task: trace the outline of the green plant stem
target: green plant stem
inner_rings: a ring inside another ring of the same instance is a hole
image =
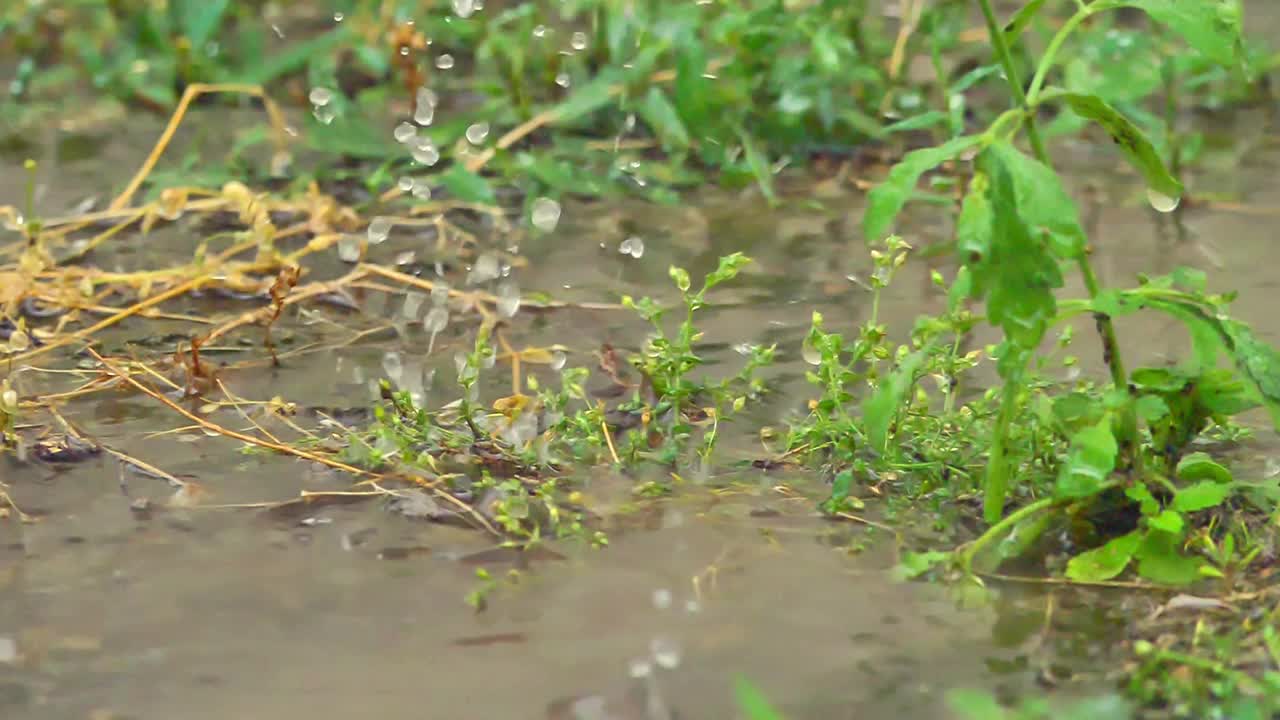
[[[1066,40],[1082,22],[1093,14],[1093,9],[1089,6],[1083,6],[1067,20],[1050,41],[1042,56],[1027,92],[1026,99],[1030,107],[1037,107],[1041,99],[1041,93],[1049,70],[1053,67],[1058,53]]]
[[[964,572],[971,574],[972,561],[979,551],[1003,535],[1018,523],[1034,515],[1049,510],[1064,501],[1053,498],[1044,498],[1017,510],[993,525],[989,529],[958,552],[957,563]]]
[[[1006,76],[1012,97],[1025,113],[1025,126],[1036,159],[1052,169],[1052,162],[1038,131],[1034,107],[1023,88],[1011,55],[1007,41],[1000,27],[990,0],[977,0],[984,16],[992,46]],[[1033,81],[1031,98],[1038,97],[1045,77],[1064,41],[1084,19],[1106,3],[1080,8],[1056,35],[1040,61]],[[1111,317],[1099,314],[1097,322],[1098,328],[1104,347],[1104,354],[1114,386],[1125,389],[1128,381]],[[1121,414],[1118,442],[1132,463],[1137,463],[1136,443],[1137,431],[1135,414],[1131,410]],[[1075,259],[1090,300],[1098,295],[1099,285],[1087,253],[1083,252]]]

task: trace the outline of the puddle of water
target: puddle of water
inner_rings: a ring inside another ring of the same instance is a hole
[[[958,685],[993,687],[1007,694],[1035,691],[1037,681],[1100,668],[1114,625],[1106,597],[1075,591],[1055,596],[1056,617],[1046,628],[1044,595],[1008,588],[995,610],[960,610],[939,587],[893,584],[883,570],[893,562],[887,542],[860,556],[837,551],[862,530],[815,520],[809,501],[777,501],[765,485],[738,497],[698,493],[620,518],[607,550],[557,545],[561,559],[534,563],[514,585],[503,580],[485,612],[476,614],[463,602],[480,559],[502,580],[507,568],[478,534],[393,516],[381,503],[319,507],[289,518],[259,510],[166,509],[163,481],[131,475],[128,493],[157,503],[149,517],[129,509],[115,462],[104,458],[64,472],[4,466],[18,503],[44,514],[38,525],[0,524],[0,717],[82,718],[97,710],[138,718],[323,717],[376,713],[388,717],[571,717],[612,702],[618,718],[663,718],[660,708],[676,708],[683,717],[732,717],[730,682],[739,673],[752,679],[792,717],[942,717],[939,692]],[[624,293],[672,299],[666,267],[679,263],[697,278],[728,252],[744,251],[758,262],[707,309],[705,346],[712,367],[737,367],[736,343],[778,343],[783,350],[771,396],[752,420],[778,423],[808,397],[798,350],[812,310],[824,312],[830,327],[852,329],[869,310],[865,292],[847,277],[867,272],[856,197],[836,200],[823,210],[766,212],[754,201],[712,196],[670,211],[622,203],[603,210],[569,206],[555,234],[525,243],[529,267],[515,273],[520,286],[571,301],[611,301]],[[1210,284],[1242,291],[1235,312],[1271,341],[1280,341],[1280,323],[1269,305],[1276,279],[1265,259],[1272,252],[1274,215],[1194,209],[1186,215],[1190,239],[1177,241],[1136,198],[1142,189],[1123,175],[1105,175],[1098,223],[1099,275],[1108,284],[1130,284],[1136,274],[1216,261]],[[147,437],[183,421],[142,398],[119,396],[69,405],[65,413],[95,437],[208,488],[204,502],[223,504],[286,500],[305,490],[344,490],[345,479],[292,460],[241,454],[220,438]],[[366,405],[387,351],[440,374],[432,399],[451,400],[452,355],[466,340],[466,329],[451,325],[428,353],[422,330],[390,331],[346,347],[290,357],[279,371],[262,364],[223,375],[237,396],[335,408]],[[605,342],[633,348],[644,335],[643,324],[619,312],[577,310],[517,314],[510,335],[521,344],[567,343],[576,362]],[[1247,189],[1243,202],[1266,213],[1280,208],[1280,189],[1272,172],[1280,158],[1274,142],[1233,172],[1208,172],[1196,178],[1196,190]],[[308,323],[281,324],[282,350],[346,336],[348,329],[383,324],[400,306],[369,297],[365,316],[323,308]],[[941,306],[924,263],[912,263],[883,303],[884,321],[898,329]],[[1163,319],[1145,316],[1118,324],[1134,364],[1179,355],[1186,339]],[[178,226],[150,235],[145,258],[114,242],[106,264],[125,267],[189,259],[197,234]],[[108,348],[166,332],[163,322],[134,320],[102,336]],[[921,212],[903,230],[916,245],[946,238],[946,225]],[[184,309],[212,315],[241,312],[245,305],[193,300]],[[1102,366],[1081,326],[1083,367],[1094,373]],[[618,244],[634,234],[645,240],[639,259],[618,253]],[[604,478],[587,491],[625,496],[625,482]],[[223,359],[261,358],[260,335],[246,334],[252,345]],[[631,677],[639,662],[649,663],[653,684]],[[78,173],[87,163],[69,158],[59,172]],[[379,252],[403,252],[393,238]],[[67,207],[73,194],[46,200]]]

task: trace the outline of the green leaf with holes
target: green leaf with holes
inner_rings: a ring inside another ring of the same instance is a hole
[[[1076,113],[1096,123],[1106,130],[1128,160],[1142,175],[1149,190],[1174,199],[1180,198],[1183,192],[1183,186],[1170,172],[1152,143],[1138,126],[1098,96],[1078,93],[1059,93],[1045,96],[1062,100]]]

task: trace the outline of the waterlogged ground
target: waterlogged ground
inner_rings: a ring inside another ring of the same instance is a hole
[[[823,522],[812,512],[821,479],[738,470],[664,500],[640,501],[629,493],[637,478],[584,469],[586,503],[609,528],[608,549],[552,542],[534,554],[515,557],[474,532],[413,519],[379,501],[263,508],[310,491],[347,489],[350,479],[300,461],[240,452],[233,442],[196,431],[169,432],[187,422],[146,398],[118,393],[69,403],[63,413],[101,443],[157,465],[190,484],[177,493],[161,479],[126,471],[109,455],[70,467],[0,465],[17,503],[41,518],[35,524],[0,522],[0,718],[272,718],[282,720],[373,715],[386,718],[732,718],[731,680],[746,675],[792,718],[948,717],[939,699],[949,687],[980,687],[1010,696],[1053,689],[1066,697],[1108,689],[1124,619],[1142,616],[1165,598],[998,585],[995,604],[966,610],[943,587],[892,582],[896,539],[865,525]],[[524,242],[512,276],[522,289],[573,303],[613,303],[623,293],[671,298],[666,267],[681,264],[697,278],[728,252],[743,251],[758,262],[721,294],[703,322],[712,372],[737,368],[740,343],[777,343],[782,351],[769,398],[725,445],[725,465],[765,453],[746,428],[781,422],[807,400],[799,348],[812,310],[821,310],[832,327],[852,328],[869,310],[857,278],[869,267],[857,228],[859,198],[835,182],[804,183],[789,194],[822,200],[823,210],[798,202],[771,212],[753,195],[705,194],[677,207],[567,205],[555,234]],[[1058,145],[1089,205],[1104,283],[1121,284],[1186,263],[1209,269],[1213,286],[1241,291],[1235,312],[1276,343],[1274,228],[1280,216],[1280,129],[1261,113],[1207,119],[1216,150],[1190,183],[1197,194],[1223,204],[1189,209],[1184,235],[1145,206],[1142,186],[1118,168],[1111,149],[1075,141]],[[262,400],[278,395],[299,405],[298,422],[315,425],[316,413],[368,407],[371,380],[390,374],[438,403],[452,400],[453,354],[470,340],[471,322],[457,319],[434,340],[402,322],[403,298],[370,290],[356,312],[314,306],[277,328],[286,364],[275,371],[261,361],[221,376],[237,397]],[[15,167],[32,148],[43,158],[41,209],[56,216],[94,192],[107,193],[153,137],[152,127],[31,139],[31,148],[4,155],[0,203],[18,200]],[[508,336],[516,346],[563,343],[572,363],[588,364],[602,342],[633,349],[644,327],[620,310],[579,308],[517,313]],[[116,239],[94,260],[105,267],[142,268],[188,259],[202,231],[185,220],[147,236]],[[922,262],[911,265],[884,303],[884,320],[900,330],[941,304]],[[1163,318],[1143,317],[1119,326],[1126,346],[1147,360],[1177,356],[1186,340]],[[102,336],[104,349],[117,354],[188,325],[133,321]],[[424,237],[398,231],[375,251],[382,262],[413,251],[411,263],[436,261]],[[915,246],[944,241],[949,228],[923,210],[901,228]],[[479,614],[464,602],[481,566],[499,581]],[[211,317],[248,309],[235,301],[204,299],[178,309]],[[260,348],[230,342],[214,355],[230,364],[263,359]],[[57,375],[25,376],[24,393],[63,389]],[[1241,458],[1266,469],[1267,442],[1247,444]],[[485,389],[488,400],[501,394],[508,373],[499,368]],[[640,258],[618,253],[619,244],[633,236],[644,239]],[[1100,366],[1092,343],[1079,345],[1085,373]],[[904,537],[913,546],[929,539],[925,522]],[[212,418],[239,427],[234,409],[222,409]]]

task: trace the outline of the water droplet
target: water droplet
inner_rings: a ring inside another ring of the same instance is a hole
[[[541,38],[545,37],[547,33],[547,29],[545,25],[540,24],[535,26],[532,33],[535,38]]]
[[[551,198],[542,197],[535,200],[532,205],[531,216],[531,221],[535,228],[543,232],[552,232],[557,225],[561,215],[561,207],[559,203]]]
[[[318,86],[311,89],[309,95],[309,99],[312,105],[317,107],[327,105],[332,100],[333,94],[329,88]]]
[[[336,247],[339,258],[342,262],[349,263],[355,263],[360,260],[361,250],[359,238],[353,235],[345,235],[338,240]]]
[[[802,344],[801,351],[802,356],[805,362],[811,365],[819,365],[821,362],[821,352],[806,338]]]
[[[427,298],[427,294],[420,292],[408,292],[405,296],[401,313],[403,317],[410,321],[417,320],[423,305]]]
[[[382,359],[382,367],[386,376],[395,384],[399,384],[403,375],[403,366],[400,354],[396,352],[386,352]]]
[[[419,163],[428,167],[433,166],[440,160],[440,154],[434,143],[428,138],[419,138],[414,145],[411,153],[414,160]]]
[[[437,98],[434,92],[428,88],[420,88],[417,93],[415,106],[414,121],[418,124],[424,126],[432,124],[437,103]]]
[[[686,613],[693,614],[699,613],[701,610],[701,606],[698,600],[694,599],[688,599],[685,604],[685,609]]]
[[[323,125],[327,125],[331,124],[337,114],[331,106],[324,105],[313,108],[313,115],[317,121]]]
[[[478,122],[468,127],[465,134],[467,141],[474,145],[480,145],[487,137],[489,133],[490,127],[488,122]]]
[[[436,58],[435,64],[438,69],[445,70],[451,69],[455,63],[453,56],[446,53],[447,54],[442,54]]]
[[[471,16],[477,8],[474,0],[453,0],[452,5],[455,13],[460,17],[465,19]]]
[[[468,275],[467,282],[473,285],[483,283],[498,278],[501,273],[500,265],[497,257],[490,254],[484,254],[477,258]]]
[[[671,607],[672,601],[672,592],[668,589],[662,588],[654,591],[652,597],[652,601],[655,608],[659,610],[665,610]]]
[[[681,652],[678,644],[671,637],[659,636],[652,639],[650,645],[650,652],[654,662],[660,667],[669,670],[677,668],[681,660]]]
[[[628,670],[631,677],[639,679],[647,677],[652,674],[652,664],[646,659],[638,659],[630,662]]]
[[[415,181],[412,177],[406,176],[398,178],[397,187],[403,192],[409,192],[414,188]]]
[[[414,198],[425,201],[431,198],[432,192],[430,184],[423,180],[418,179],[413,181],[411,191]]]
[[[571,81],[570,75],[566,72],[559,72],[555,78],[555,83],[562,88],[566,88],[570,87]]]
[[[557,371],[563,369],[567,361],[567,357],[564,352],[557,350],[552,353],[550,365],[552,370]]]
[[[631,236],[624,240],[619,247],[619,253],[630,256],[633,258],[638,259],[642,257],[645,249],[643,239],[638,236]]]
[[[442,307],[446,306],[449,297],[450,289],[449,284],[442,282],[436,282],[431,289],[431,297],[433,305]]]
[[[443,307],[438,305],[431,308],[424,317],[423,324],[425,330],[433,334],[439,333],[445,329],[448,323],[449,317],[448,311]]]
[[[339,23],[343,21],[345,17],[342,12],[335,12],[333,16],[334,21]]]
[[[587,36],[585,32],[581,31],[575,31],[571,38],[571,47],[577,51],[583,51],[587,46]]]
[[[411,124],[407,122],[400,122],[393,131],[393,137],[397,142],[404,143],[408,143],[416,137],[416,128]]]
[[[500,316],[509,318],[514,316],[518,311],[520,306],[521,300],[518,286],[513,282],[509,281],[505,281],[497,287],[497,310]]]
[[[372,245],[376,245],[385,241],[389,235],[393,224],[390,218],[380,216],[373,219],[369,224],[367,230],[367,236],[368,242]]]
[[[1180,197],[1171,197],[1150,188],[1147,191],[1148,201],[1153,209],[1161,213],[1170,213],[1177,209],[1180,203]]]

